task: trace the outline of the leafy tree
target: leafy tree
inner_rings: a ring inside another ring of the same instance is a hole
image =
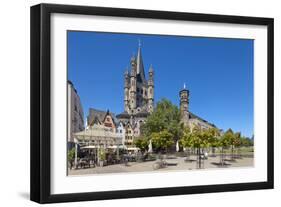
[[[183,146],[183,147],[188,149],[187,155],[187,159],[189,159],[190,155],[190,151],[189,151],[191,147],[193,147],[191,140],[192,140],[192,135],[191,131],[189,127],[184,127],[183,130],[181,139],[179,140],[179,144]]]
[[[105,148],[100,148],[98,154],[100,162],[101,161],[105,161],[106,159],[106,153],[104,149]]]
[[[209,128],[206,133],[208,134],[209,140],[209,145],[212,149],[212,153],[214,153],[215,149],[215,148],[219,146],[219,142],[220,134],[219,130],[216,128]]]
[[[174,143],[173,138],[173,134],[164,129],[163,131],[157,132],[153,132],[150,137],[151,137],[152,143],[152,144],[156,149],[156,151],[163,151],[167,152],[168,148]]]
[[[230,146],[234,136],[233,130],[232,129],[228,129],[219,140],[218,146],[221,147],[221,161],[220,161],[223,166],[224,163],[224,150],[225,148]]]
[[[228,137],[229,144],[231,147],[231,160],[234,160],[234,148],[238,147],[240,144],[241,133],[240,132],[234,133],[230,128],[227,133]]]
[[[73,166],[73,161],[75,157],[75,148],[73,147],[72,149],[68,150],[67,157],[68,161],[70,165],[70,170]]]
[[[179,140],[182,135],[182,130],[183,126],[180,122],[180,112],[177,106],[172,104],[169,100],[163,99],[157,103],[156,107],[152,113],[147,119],[145,123],[141,127],[141,129],[143,136],[149,139],[152,138],[153,145],[159,150],[163,150],[167,151],[169,147],[170,147]]]
[[[149,141],[147,137],[140,137],[134,141],[135,146],[139,148],[141,148],[139,149],[143,152],[147,150],[148,150]]]
[[[201,149],[205,148],[209,146],[210,135],[208,131],[209,130],[202,130],[197,126],[195,126],[192,130],[192,132],[189,128],[185,128],[184,131],[181,141],[182,145],[185,147],[189,147],[196,148],[197,150],[197,158],[199,162],[199,168],[201,168]]]
[[[247,137],[241,137],[241,146],[248,147],[255,145],[254,144],[254,143],[253,139],[251,139]]]
[[[234,161],[234,148],[238,150],[236,150],[238,154],[239,148],[240,147],[242,142],[241,139],[241,134],[242,133],[238,132],[234,134],[234,138],[232,144],[232,158]]]
[[[189,127],[184,127],[183,132],[183,134],[180,140],[180,143],[183,147],[188,148],[193,147],[192,143],[191,139],[192,141],[192,135],[191,131]]]
[[[166,99],[162,99],[162,100],[158,102],[156,107],[152,114],[147,118],[146,122],[142,126],[141,131],[143,132],[144,136],[149,137],[152,133],[156,132],[160,132],[164,130],[166,130],[170,133],[171,133],[174,140],[178,140],[181,137],[182,133],[182,125],[180,122],[180,112],[177,106],[173,105],[170,101]]]

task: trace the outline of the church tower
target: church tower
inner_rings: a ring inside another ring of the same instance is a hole
[[[180,100],[180,110],[181,120],[184,125],[184,126],[188,126],[189,122],[189,108],[188,110],[189,104],[189,90],[186,89],[185,85],[184,83],[184,88],[179,92]]]
[[[148,73],[149,77],[148,79],[145,78],[145,74],[144,67],[141,50],[141,44],[139,43],[138,51],[136,56],[133,55],[130,61],[130,72],[126,70],[124,77],[124,111],[131,115],[136,115],[137,113],[141,113],[148,114],[152,112],[154,107],[154,71],[151,65]]]
[[[137,75],[136,60],[135,56],[132,56],[131,61],[131,66],[130,83],[130,95],[129,99],[130,105],[130,109],[129,114],[134,113],[134,112],[136,108],[136,85]]]
[[[129,101],[129,95],[130,81],[129,74],[128,70],[126,70],[124,76],[124,107],[125,111],[129,111],[130,106],[128,105],[130,104]]]
[[[149,69],[149,73],[148,86],[148,110],[151,114],[153,112],[154,106],[154,71],[152,67],[152,64]]]

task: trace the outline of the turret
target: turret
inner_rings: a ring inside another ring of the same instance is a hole
[[[188,126],[189,122],[189,108],[188,110],[189,104],[189,90],[187,90],[185,85],[184,83],[184,88],[179,92],[180,100],[180,109],[181,121],[185,124],[183,125]]]
[[[136,74],[137,76],[136,59],[134,55],[131,59],[131,68],[130,85],[130,109],[133,110],[136,108],[136,79],[137,81]]]
[[[150,113],[153,112],[154,106],[154,71],[152,65],[151,65],[149,69],[149,73],[148,86],[148,110]]]
[[[124,107],[125,111],[128,111],[129,109],[129,94],[130,80],[129,73],[127,69],[124,74]]]

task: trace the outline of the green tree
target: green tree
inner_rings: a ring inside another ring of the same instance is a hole
[[[206,133],[207,133],[209,138],[208,137],[209,141],[208,140],[209,144],[209,145],[212,149],[212,152],[214,156],[215,150],[215,148],[219,146],[219,142],[220,134],[219,130],[216,128],[209,128]]]
[[[197,149],[197,153],[198,167],[200,168],[202,167],[201,163],[202,164],[201,156],[202,150],[203,149],[209,146],[209,142],[210,136],[209,132],[206,130],[202,130],[197,126],[196,126],[192,128],[192,131],[188,129],[185,129],[182,137],[181,142],[182,143],[184,147],[190,147],[195,148]]]
[[[152,144],[156,150],[156,151],[161,152],[167,152],[168,148],[174,143],[173,139],[173,135],[167,130],[163,129],[165,130],[158,132],[153,132],[150,137],[151,137],[152,143]]]
[[[75,156],[75,148],[73,147],[72,149],[68,150],[67,157],[68,161],[70,166],[69,165],[70,169],[73,167],[73,163]]]
[[[183,132],[183,134],[180,140],[180,143],[183,147],[188,148],[193,147],[191,140],[192,140],[192,135],[191,131],[189,127],[184,127]]]
[[[232,129],[228,129],[222,136],[219,140],[218,145],[220,148],[221,146],[221,160],[220,158],[221,165],[224,165],[224,157],[225,157],[224,153],[224,149],[230,146],[234,136],[233,130]]]
[[[147,150],[148,150],[149,141],[147,137],[141,137],[137,138],[134,142],[134,143],[136,147],[141,148],[139,149],[143,152]]]
[[[187,148],[187,160],[191,159],[190,158],[190,148],[193,147],[191,140],[192,140],[192,135],[191,131],[189,127],[184,127],[183,130],[181,139],[179,141],[180,145],[184,147],[185,148]]]
[[[147,118],[146,123],[142,125],[141,131],[143,132],[144,136],[149,137],[152,133],[156,132],[160,132],[164,130],[166,130],[170,133],[171,133],[174,140],[178,140],[182,135],[182,125],[180,122],[180,112],[177,106],[173,105],[170,101],[166,99],[162,99],[162,100],[158,102],[156,107],[152,114]]]
[[[236,150],[237,155],[239,151],[239,147],[240,148],[242,142],[241,139],[241,134],[240,132],[236,132],[234,135],[234,138],[232,144],[231,142],[232,146],[232,159],[233,161],[236,157],[237,159],[237,156],[234,157],[234,147]]]
[[[247,137],[241,137],[241,146],[248,147],[255,145],[254,144],[254,143],[253,139],[251,139]]]

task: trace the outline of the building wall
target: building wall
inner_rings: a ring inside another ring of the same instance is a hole
[[[125,145],[127,146],[131,146],[133,145],[134,137],[134,130],[129,122],[125,127]]]
[[[110,114],[107,114],[104,120],[103,125],[106,127],[108,127],[111,128],[114,132],[116,127],[114,122],[113,119]]]
[[[125,128],[123,124],[123,123],[120,122],[118,126],[117,127],[116,131],[122,138],[122,144],[125,145]]]
[[[69,81],[67,84],[67,92],[68,98],[67,105],[68,103],[67,112],[67,124],[68,122],[67,138],[68,142],[74,142],[74,140],[73,133],[78,132],[84,130],[84,114],[82,106],[80,100],[80,98],[76,90],[71,82]]]

